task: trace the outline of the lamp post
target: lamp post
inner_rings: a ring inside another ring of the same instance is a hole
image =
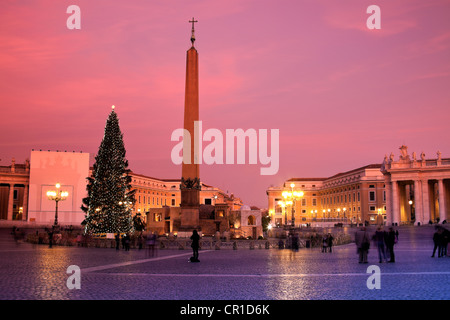
[[[381,226],[383,224],[382,209],[380,208],[378,208],[377,213],[377,224]]]
[[[291,188],[291,192],[285,191],[282,194],[283,198],[284,196],[285,202],[286,204],[290,204],[292,205],[291,210],[291,216],[292,214],[291,221],[291,226],[295,228],[295,207],[297,198],[303,197],[304,193],[302,191],[296,192],[298,191],[294,191],[295,184],[291,182],[290,186]],[[285,216],[286,217],[285,222],[286,226],[287,224],[287,212]],[[285,200],[290,199],[287,201]]]
[[[66,200],[69,194],[67,191],[61,191],[60,188],[61,187],[59,183],[55,184],[56,190],[51,190],[47,191],[47,196],[49,200],[55,201],[56,205],[55,210],[55,215],[54,226],[56,227],[58,224],[58,202]]]
[[[278,205],[280,205],[282,209],[282,213],[284,210],[285,216],[285,226],[287,223],[287,213],[286,208],[285,210],[286,205],[284,201],[278,201]]]
[[[412,221],[415,221],[415,212],[413,212],[413,202],[414,204],[413,200],[409,200],[408,202],[410,206],[410,216]]]

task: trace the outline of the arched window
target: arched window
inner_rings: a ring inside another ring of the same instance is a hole
[[[252,215],[251,214],[248,218],[248,225],[255,225],[255,217]]]

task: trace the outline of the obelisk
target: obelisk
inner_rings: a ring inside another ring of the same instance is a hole
[[[187,51],[186,70],[185,98],[184,119],[184,130],[190,133],[184,135],[183,142],[183,152],[182,175],[180,188],[181,190],[181,220],[180,231],[192,232],[193,229],[200,229],[199,221],[200,183],[198,152],[195,141],[199,137],[198,127],[194,124],[199,121],[199,96],[198,61],[198,53],[194,45],[195,40],[194,25],[197,21],[193,18],[189,23],[192,23],[191,48]]]

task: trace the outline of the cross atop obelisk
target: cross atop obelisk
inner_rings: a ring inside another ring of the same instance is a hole
[[[194,46],[195,38],[195,31],[194,24],[198,22],[193,16],[192,20],[189,21],[189,23],[192,23],[191,38],[192,46]]]

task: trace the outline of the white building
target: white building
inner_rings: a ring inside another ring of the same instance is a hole
[[[48,224],[52,225],[55,219],[55,213],[56,205],[55,201],[49,200],[46,193],[51,190],[56,190],[55,185],[59,182],[61,191],[67,191],[68,195],[67,199],[58,203],[58,223],[64,225],[79,225],[84,220],[85,215],[81,208],[83,198],[87,196],[86,186],[89,173],[89,154],[87,153],[52,151],[31,151],[30,168],[29,198],[28,205],[28,221],[40,224]]]

